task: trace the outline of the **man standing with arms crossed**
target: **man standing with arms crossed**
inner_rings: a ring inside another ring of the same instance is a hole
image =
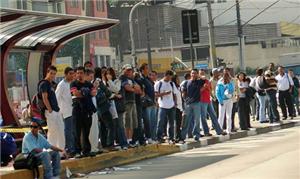
[[[191,78],[182,88],[183,93],[183,97],[186,99],[186,103],[185,114],[187,115],[184,121],[183,120],[183,125],[181,133],[181,138],[180,143],[184,143],[188,130],[190,122],[190,120],[194,119],[195,120],[193,133],[194,135],[194,139],[199,142],[200,136],[200,114],[201,116],[200,107],[200,91],[203,86],[204,86],[205,82],[204,80],[200,79],[198,79],[198,70],[194,68],[191,72]]]

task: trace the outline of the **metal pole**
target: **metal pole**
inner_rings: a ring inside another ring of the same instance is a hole
[[[25,99],[26,101],[25,97],[25,84],[24,79],[24,75],[23,71],[24,73],[23,69],[19,69],[19,70],[21,73],[22,86],[22,90],[23,96],[22,95],[24,101]]]
[[[192,63],[192,68],[194,68],[194,64],[193,51],[193,47],[192,36],[191,21],[190,15],[192,14],[187,14],[188,16],[188,20],[189,34],[190,48],[190,55]]]
[[[216,68],[217,66],[217,59],[216,52],[215,39],[214,22],[212,18],[212,13],[211,4],[210,0],[208,0],[207,3],[208,20],[209,34],[210,53],[210,57],[212,68]]]
[[[173,44],[173,40],[171,36],[170,38],[170,45],[171,49],[172,61],[173,63],[175,61],[174,54]]]
[[[244,47],[243,32],[241,22],[240,11],[239,0],[236,0],[236,6],[237,22],[238,33],[239,45],[239,62],[240,70],[245,71],[244,61],[243,50],[244,50],[243,47]]]
[[[150,36],[150,31],[149,22],[150,14],[150,10],[149,8],[151,7],[147,7],[147,11],[146,26],[146,30],[147,36],[146,34],[147,40],[147,48],[148,62],[149,70],[152,71],[152,60],[151,51]]]
[[[134,35],[133,28],[133,13],[135,9],[143,3],[143,1],[140,1],[140,2],[134,5],[131,10],[129,14],[129,28],[130,34],[131,44],[131,48],[132,62],[135,68],[136,66],[137,68],[137,61],[135,49]]]

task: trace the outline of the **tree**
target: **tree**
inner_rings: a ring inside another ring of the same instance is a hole
[[[72,40],[65,44],[63,48],[59,50],[57,57],[64,57],[71,56],[73,60],[73,65],[76,66],[81,60],[82,62],[83,52],[83,37],[79,37]]]

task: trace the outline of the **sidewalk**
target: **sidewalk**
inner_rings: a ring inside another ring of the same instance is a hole
[[[136,161],[170,154],[191,149],[223,142],[229,140],[241,138],[249,136],[262,134],[277,130],[288,128],[300,125],[300,117],[297,117],[293,120],[289,120],[283,121],[279,124],[274,125],[266,124],[261,124],[256,121],[251,121],[253,129],[249,131],[238,131],[230,135],[220,136],[204,137],[200,139],[200,142],[196,142],[191,139],[188,139],[185,144],[167,145],[169,144],[155,145],[149,145],[136,148],[130,149],[126,151],[119,151],[106,153],[98,155],[92,158],[74,159],[67,160],[62,162],[62,169],[61,176],[65,177],[66,166],[70,169],[72,173],[85,173],[102,169],[125,164],[131,163]],[[0,169],[2,179],[19,179],[20,177],[25,178],[32,178],[32,172],[28,170],[15,170],[11,167],[4,167]],[[40,167],[40,173],[42,177],[42,167]],[[209,126],[211,126],[210,121],[209,122]],[[238,122],[236,119],[236,123]]]

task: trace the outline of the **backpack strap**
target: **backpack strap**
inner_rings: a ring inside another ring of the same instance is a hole
[[[162,85],[162,81],[159,81],[158,93],[160,93],[160,92]],[[162,99],[163,99],[162,95],[161,98]]]

